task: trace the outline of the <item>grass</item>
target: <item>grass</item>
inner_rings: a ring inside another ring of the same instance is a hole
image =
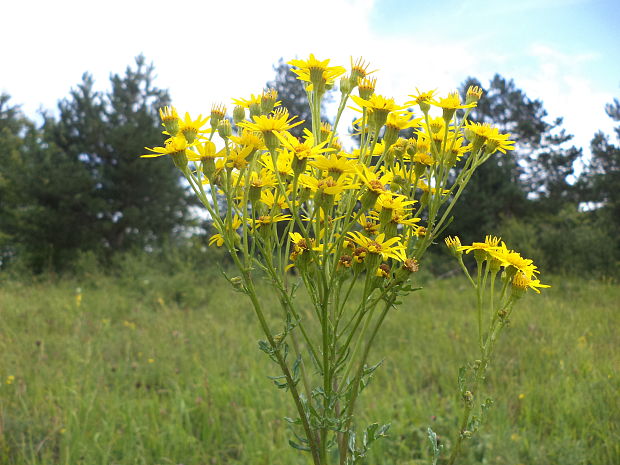
[[[276,368],[256,346],[261,334],[248,302],[215,273],[181,268],[167,270],[138,262],[127,262],[116,276],[86,275],[81,279],[4,280],[0,287],[0,464],[210,464],[304,464],[310,462],[287,444],[293,433],[282,417],[295,415],[288,394],[275,388],[266,375],[277,375]],[[502,337],[485,386],[495,403],[477,436],[467,442],[461,464],[611,465],[620,463],[620,350],[619,285],[558,277],[548,280],[555,286],[540,296],[526,296]],[[422,464],[429,454],[425,428],[431,425],[447,448],[456,429],[461,406],[455,396],[457,368],[473,358],[475,319],[466,282],[455,278],[426,281],[423,291],[411,295],[387,321],[370,362],[385,361],[361,398],[359,427],[374,421],[392,423],[389,437],[375,444],[368,464]],[[76,305],[76,287],[82,290],[81,306]],[[265,289],[264,299],[272,299]]]

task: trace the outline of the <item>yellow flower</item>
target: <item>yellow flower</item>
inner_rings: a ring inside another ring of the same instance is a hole
[[[278,172],[282,177],[293,176],[294,174],[292,167],[293,158],[293,154],[291,152],[284,150],[279,150],[276,162],[274,163],[273,157],[268,153],[264,154],[261,158],[260,163],[266,168],[272,172]]]
[[[462,104],[458,92],[455,91],[448,94],[448,96],[444,98],[440,98],[439,101],[431,100],[430,103],[441,108],[445,110],[453,110],[460,109],[471,108],[476,106],[476,102]]]
[[[13,375],[8,375],[6,379],[6,384],[9,385],[13,384],[14,380],[15,380],[15,376]]]
[[[537,279],[536,279],[522,271],[518,271],[514,276],[512,280],[512,285],[517,288],[521,290],[533,289],[536,293],[540,293],[539,289],[544,288],[548,288],[551,286],[543,284]]]
[[[430,104],[433,100],[433,97],[436,91],[436,90],[425,92],[421,92],[416,88],[417,94],[409,95],[410,98],[411,96],[414,100],[407,102],[406,101],[406,105],[419,105],[421,110],[426,114],[430,108]]]
[[[378,233],[379,224],[376,222],[375,218],[361,214],[357,221],[360,226],[365,230],[368,235],[373,236]]]
[[[480,250],[485,252],[489,252],[490,250],[495,249],[500,245],[501,238],[495,236],[487,235],[485,238],[485,242],[473,242],[471,246],[463,246],[459,247],[459,250],[468,253],[472,251]]]
[[[337,78],[346,72],[345,68],[340,66],[328,66],[330,61],[329,59],[322,61],[316,59],[313,54],[310,54],[309,58],[306,60],[293,59],[287,63],[298,68],[291,70],[296,74],[298,79],[304,81],[309,82],[320,89],[326,85],[332,85]]]
[[[360,185],[353,183],[349,183],[348,178],[344,176],[339,178],[336,180],[331,176],[324,178],[318,179],[312,176],[303,174],[299,176],[299,181],[302,186],[309,188],[316,193],[323,193],[329,195],[336,195],[342,193],[344,190],[357,188]]]
[[[284,132],[275,134],[285,148],[293,153],[296,158],[300,159],[313,158],[323,153],[334,151],[334,149],[327,147],[328,139],[317,145],[314,144],[314,138],[312,134],[308,132],[305,136],[303,142],[299,139],[287,132]]]
[[[266,168],[262,168],[259,172],[251,172],[250,177],[249,183],[251,187],[255,187],[259,188],[266,187],[275,187],[277,183],[276,177],[272,171]]]
[[[254,220],[250,219],[249,222],[253,229],[260,228],[261,226],[270,225],[274,223],[285,221],[290,221],[292,217],[288,214],[278,214],[274,215],[263,215]]]
[[[271,209],[274,207],[274,203],[281,210],[288,207],[288,199],[278,193],[276,196],[276,189],[264,189],[261,191],[260,200],[261,202]]]
[[[203,134],[207,133],[211,130],[202,128],[208,121],[210,117],[203,118],[201,114],[194,120],[190,117],[189,113],[185,113],[185,117],[181,122],[179,127],[179,131],[185,138],[190,144],[197,138],[201,138]]]
[[[230,225],[225,226],[227,230],[235,234],[236,238],[239,238],[239,235],[235,232],[242,226],[242,221],[238,216],[234,216]],[[222,230],[221,232],[215,234],[210,238],[209,242],[209,246],[216,245],[220,247],[224,245],[225,241]],[[217,223],[214,223],[214,225],[218,230],[220,229]]]
[[[336,155],[330,156],[329,158],[319,154],[314,161],[310,162],[310,165],[323,171],[326,171],[330,174],[355,173],[356,169],[357,163],[346,158]]]
[[[180,119],[178,115],[177,110],[172,106],[166,106],[159,109],[159,113],[162,124],[166,129],[165,133],[170,135],[173,137],[177,135],[179,131],[179,125]]]
[[[351,75],[350,79],[353,85],[357,85],[360,79],[364,79],[367,75],[372,73],[376,71],[376,70],[371,71],[367,71],[369,63],[365,62],[361,56],[354,62],[351,56]]]
[[[195,161],[204,161],[210,159],[214,159],[225,155],[225,149],[223,149],[218,152],[214,143],[210,141],[205,141],[205,142],[195,145],[194,148],[197,152],[197,153],[189,149],[186,153],[188,160]]]
[[[487,250],[491,257],[495,258],[496,260],[500,261],[501,265],[507,268],[514,267],[512,268],[525,273],[529,278],[534,274],[539,272],[531,259],[524,258],[516,251],[509,250],[503,241],[500,246],[492,247]]]
[[[394,176],[391,172],[387,171],[383,174],[375,173],[365,165],[359,164],[361,165],[357,165],[357,169],[359,177],[369,190],[377,194],[381,194],[390,191],[385,186],[391,182]]]
[[[249,147],[260,150],[265,149],[265,144],[260,132],[257,132],[244,128],[240,136],[231,136],[230,140],[242,147]]]
[[[379,197],[376,204],[378,208],[376,209],[379,211],[384,210],[392,210],[399,211],[404,213],[406,210],[410,209],[411,205],[415,204],[417,202],[414,200],[408,200],[405,196],[388,192],[383,192]]]
[[[396,105],[393,98],[386,98],[377,94],[373,94],[367,99],[362,99],[361,97],[351,96],[355,103],[368,110],[369,114],[369,123],[377,129],[384,125],[390,112],[401,110],[405,109],[407,107]]]
[[[303,121],[299,121],[294,123],[292,122],[297,116],[289,117],[289,114],[287,110],[282,108],[277,110],[269,115],[264,115],[252,116],[254,123],[246,121],[240,122],[238,126],[257,132],[262,132],[264,136],[266,133],[281,132],[286,131],[298,125],[303,123]]]
[[[291,259],[294,260],[300,255],[308,251],[313,248],[312,239],[310,245],[308,242],[300,233],[294,232],[289,233],[290,238],[293,243],[293,251],[291,255]]]
[[[235,148],[231,149],[229,154],[226,159],[225,165],[229,168],[234,168],[240,170],[246,167],[249,162],[248,158],[251,152],[253,151],[251,147],[246,147],[244,148]]]
[[[386,129],[389,128],[398,131],[419,126],[422,118],[412,119],[413,113],[406,111],[404,112],[393,112],[388,115],[385,125]]]
[[[385,260],[392,258],[401,261],[406,261],[406,247],[400,243],[400,237],[396,236],[385,241],[385,234],[380,234],[374,238],[369,238],[358,232],[349,232],[348,234],[355,244],[367,250],[367,253],[379,255]]]
[[[180,169],[184,169],[187,164],[187,159],[186,152],[190,145],[183,135],[177,135],[166,140],[163,147],[144,148],[155,153],[141,155],[142,158],[149,158],[158,157],[166,155],[170,155],[175,165]]]

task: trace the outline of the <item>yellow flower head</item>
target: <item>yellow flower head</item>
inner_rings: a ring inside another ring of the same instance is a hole
[[[197,152],[189,150],[186,152],[188,160],[195,161],[204,161],[210,159],[214,159],[221,156],[225,156],[225,149],[218,152],[216,148],[215,143],[207,140],[202,143],[198,144],[193,147]]]
[[[276,159],[275,164],[273,157],[268,153],[264,154],[261,158],[260,162],[265,168],[274,173],[278,172],[280,176],[285,177],[294,175],[293,168],[292,170],[293,154],[286,150],[279,150]]]
[[[177,110],[172,106],[166,106],[159,109],[159,113],[162,124],[166,130],[165,134],[166,133],[173,137],[177,135],[179,130],[179,125],[180,119],[178,115]]]
[[[252,131],[260,132],[264,135],[268,133],[288,131],[290,129],[298,125],[303,123],[303,121],[293,122],[296,116],[290,117],[288,111],[282,107],[269,115],[264,115],[252,116],[253,122],[244,121],[239,123],[239,126]]]
[[[187,164],[187,157],[186,153],[191,144],[189,144],[183,135],[179,134],[166,140],[163,147],[144,148],[154,153],[141,155],[142,158],[149,158],[158,157],[166,155],[170,155],[172,158],[175,165],[180,169],[184,169]]]
[[[296,74],[298,79],[304,81],[308,82],[320,89],[327,85],[332,85],[337,78],[346,72],[345,68],[340,66],[328,66],[330,60],[329,59],[322,61],[316,59],[313,54],[310,54],[309,58],[306,60],[293,59],[287,63],[298,68],[291,70]]]
[[[314,138],[311,133],[307,133],[303,141],[299,139],[287,132],[282,133],[276,133],[276,135],[280,141],[283,147],[292,152],[296,158],[300,159],[313,158],[323,153],[334,151],[334,149],[327,147],[328,139],[318,145],[314,145]]]
[[[512,285],[516,288],[524,291],[528,289],[533,289],[536,293],[540,293],[539,289],[552,287],[551,286],[543,284],[537,279],[534,278],[530,275],[519,270],[514,276],[512,280]]]
[[[434,95],[436,90],[425,92],[420,91],[416,88],[417,94],[409,95],[410,98],[411,96],[414,100],[405,103],[408,105],[419,105],[420,109],[426,114],[430,108],[430,105],[433,100]]]
[[[240,146],[245,147],[250,147],[254,149],[262,150],[266,148],[264,141],[260,132],[256,132],[245,128],[242,131],[241,135],[235,136],[234,135],[230,137],[230,140]]]
[[[400,243],[400,237],[396,236],[386,240],[383,233],[374,238],[369,238],[358,232],[349,232],[348,234],[355,244],[366,249],[367,253],[379,255],[385,260],[392,258],[401,261],[405,261],[407,257],[405,253],[406,247]]]
[[[460,109],[471,108],[476,106],[476,102],[462,104],[458,92],[454,91],[454,92],[449,93],[447,97],[438,99],[440,101],[432,100],[431,99],[430,103],[445,110],[453,110]]]
[[[181,122],[179,127],[179,131],[191,145],[197,138],[201,138],[202,134],[208,133],[210,131],[207,129],[203,129],[203,127],[208,121],[210,117],[203,118],[201,114],[194,120],[190,117],[189,113],[185,113],[185,117]]]
[[[332,155],[327,157],[320,155],[315,158],[315,160],[310,162],[310,165],[323,171],[327,171],[330,174],[354,173],[356,170],[357,162],[348,159],[337,155]]]
[[[371,71],[367,71],[369,63],[365,62],[361,56],[354,62],[351,56],[351,74],[350,78],[352,83],[355,85],[359,82],[360,79],[364,79],[367,75],[372,73],[376,71],[376,70]]]
[[[331,176],[326,176],[328,177],[318,179],[312,176],[303,174],[298,178],[301,185],[310,189],[316,193],[323,193],[329,195],[335,195],[340,194],[345,190],[358,188],[359,184],[351,183],[347,176],[341,176],[336,180]]]
[[[385,186],[391,182],[393,178],[393,174],[388,171],[383,174],[375,173],[365,165],[359,164],[357,167],[359,177],[362,181],[369,189],[377,194],[388,192],[388,190]]]

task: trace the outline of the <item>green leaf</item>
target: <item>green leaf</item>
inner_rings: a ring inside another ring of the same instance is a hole
[[[301,445],[291,440],[289,440],[289,445],[294,448],[301,451],[311,451],[311,449],[309,447]]]

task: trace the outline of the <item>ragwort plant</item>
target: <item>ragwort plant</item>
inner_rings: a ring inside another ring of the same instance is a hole
[[[278,388],[289,391],[296,408],[296,418],[289,418],[295,438],[289,441],[292,447],[309,453],[314,465],[359,463],[375,440],[386,435],[389,426],[374,423],[359,431],[355,423],[358,397],[379,365],[368,365],[369,353],[385,318],[404,296],[416,290],[410,283],[425,253],[451,220],[451,211],[477,168],[497,152],[512,151],[514,142],[491,126],[468,122],[468,116],[483,94],[481,88],[469,87],[464,103],[456,92],[438,99],[434,91],[416,92],[404,106],[375,92],[376,82],[363,59],[352,62],[350,72],[309,55],[309,60],[292,60],[293,71],[305,84],[312,117],[311,127],[300,140],[288,132],[301,122],[278,103],[274,89],[236,101],[230,121],[223,105],[214,105],[209,117],[180,117],[173,106],[159,110],[167,138],[163,146],[152,148],[145,157],[170,156],[208,212],[216,230],[209,243],[226,248],[240,274],[227,280],[250,300],[265,337],[258,345],[279,368],[280,374],[271,378]],[[463,419],[448,461],[453,464],[464,440],[476,430],[480,419],[475,409],[485,410],[489,403],[474,401],[496,340],[523,289],[543,287],[535,278],[535,267],[495,239],[463,248],[456,237],[448,242],[477,292],[480,358],[459,373],[459,386],[464,404]],[[346,105],[353,104],[360,115],[353,125],[361,144],[352,152],[344,151],[336,130]],[[277,325],[267,319],[274,313],[257,298],[256,278],[266,276],[279,297],[281,320]],[[339,78],[340,100],[333,126],[323,119],[321,101]],[[479,269],[474,281],[462,261],[463,249],[473,250]],[[295,297],[302,287],[308,295],[313,308],[301,308]],[[434,464],[441,456],[435,434],[429,429]],[[483,298],[490,299],[488,328],[483,327]],[[493,298],[497,276],[501,276],[501,295],[496,303]],[[412,138],[399,138],[399,132],[411,128],[415,131]],[[421,115],[416,118],[408,108],[418,106]],[[491,290],[483,293],[488,280]]]

